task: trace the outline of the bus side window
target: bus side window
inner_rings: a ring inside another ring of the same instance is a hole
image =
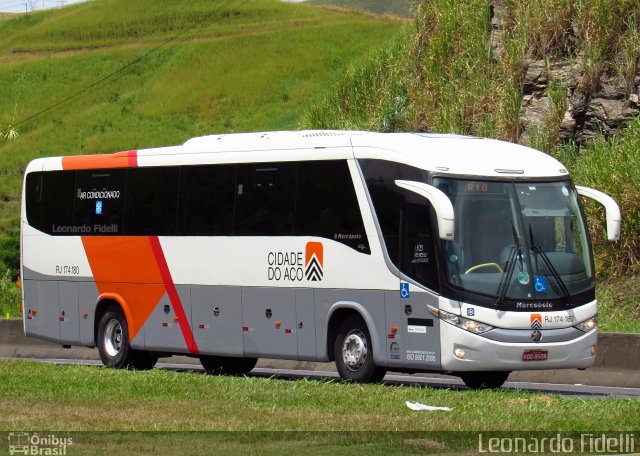
[[[298,185],[296,205],[295,234],[299,236],[316,236],[331,239],[344,244],[362,253],[371,253],[354,187],[346,160],[333,160],[331,161],[321,161],[299,162]]]
[[[205,166],[186,166],[181,168],[180,183],[180,195],[178,207],[178,225],[177,234],[185,236],[231,236],[233,232],[233,221],[237,165],[207,165]]]
[[[435,254],[435,242],[432,229],[431,216],[431,208],[428,202],[420,204],[403,204],[401,212],[401,231],[400,270],[404,273],[435,291],[439,291],[436,255]]]
[[[37,172],[31,173],[27,176],[25,193],[27,220],[30,225],[37,229],[46,233],[51,234],[62,227],[71,227],[73,223],[74,191],[76,171],[53,171],[51,172]]]
[[[234,224],[234,235],[257,236],[284,236],[293,234],[294,212],[297,167],[296,163],[256,163],[239,165],[236,189],[236,208]]]
[[[407,165],[375,159],[363,159],[359,161],[367,186],[384,240],[388,255],[393,264],[400,268],[400,241],[399,237],[401,208],[404,203],[409,201],[418,203],[425,200],[412,193],[398,187],[395,183],[396,179],[412,180],[422,182],[426,181],[426,176],[422,170]]]
[[[84,227],[90,230],[90,234],[99,235],[122,235],[126,169],[97,169],[95,170],[85,170],[77,171],[76,181],[74,223],[78,227]]]
[[[126,187],[127,191],[125,204],[124,235],[175,235],[176,224],[178,193],[178,167],[151,167],[149,168],[133,168],[128,170]]]

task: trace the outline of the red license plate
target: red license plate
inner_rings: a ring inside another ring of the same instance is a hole
[[[523,352],[523,358],[522,356],[523,361],[543,361],[547,360],[548,356],[548,351],[546,350],[528,350]]]

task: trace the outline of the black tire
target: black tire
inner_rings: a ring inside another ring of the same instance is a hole
[[[158,359],[157,355],[144,351],[139,351],[132,349],[129,343],[129,338],[127,321],[122,312],[118,307],[112,306],[107,309],[100,319],[98,327],[97,340],[97,344],[100,357],[105,366],[116,368],[130,368],[143,370],[147,370],[154,367]]]
[[[138,370],[149,370],[154,368],[158,360],[158,356],[152,352],[142,351],[138,351],[134,351],[135,355],[130,366],[131,367]]]
[[[383,379],[387,370],[374,364],[372,344],[370,335],[366,324],[360,316],[354,315],[350,315],[339,326],[334,344],[334,358],[339,375],[343,380],[352,382],[367,383],[377,382]]]
[[[511,372],[499,371],[488,371],[486,372],[472,372],[460,374],[460,377],[467,386],[472,389],[491,389],[500,388],[505,382]]]
[[[215,375],[243,375],[249,373],[255,366],[257,362],[257,358],[242,358],[226,357],[205,355],[201,355],[200,360],[207,373]]]

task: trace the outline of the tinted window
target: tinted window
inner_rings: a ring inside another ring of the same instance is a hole
[[[73,212],[75,181],[76,171],[56,171],[54,172],[39,172],[31,173],[27,176],[25,194],[27,219],[30,225],[39,230],[49,234],[77,234],[73,229]]]
[[[369,246],[351,176],[346,161],[329,161],[325,162],[303,162],[299,164],[295,235],[317,236],[332,239],[347,245],[364,253],[370,253]]]
[[[178,208],[178,235],[233,235],[233,225],[234,203],[236,183],[236,165],[211,165],[182,167],[180,181],[180,196]]]
[[[113,235],[122,234],[122,227],[125,187],[126,169],[105,170],[87,170],[77,171],[75,193],[75,203],[74,226],[88,230],[85,234],[102,235]]]
[[[236,206],[234,235],[263,236],[293,235],[297,163],[262,163],[259,164],[238,165],[238,177],[236,187]]]
[[[401,214],[401,227],[400,270],[409,276],[433,290],[439,291],[435,247],[435,242],[432,229],[430,204],[426,202],[422,204],[403,204]]]
[[[426,173],[422,170],[398,163],[380,160],[361,160],[360,163],[384,239],[389,257],[396,266],[400,265],[399,253],[400,255],[399,244],[400,222],[401,209],[404,203],[410,202],[420,204],[427,201],[415,194],[399,187],[395,184],[395,180],[408,180],[422,182],[427,182]]]
[[[179,167],[156,167],[154,168],[136,168],[128,170],[127,179],[125,207],[125,220],[124,235],[175,235],[178,198],[178,185]]]

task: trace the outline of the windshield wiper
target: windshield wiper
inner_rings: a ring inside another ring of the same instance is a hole
[[[511,224],[514,243],[510,248],[510,252],[507,261],[507,267],[505,272],[500,281],[498,289],[498,297],[493,307],[499,307],[503,302],[510,284],[514,269],[515,271],[516,258],[522,259],[521,246],[512,219]]]
[[[533,252],[538,254],[542,259],[544,263],[556,282],[566,300],[566,306],[573,306],[573,301],[571,295],[556,269],[541,246],[537,245],[534,240],[533,232],[532,228],[532,224],[529,224],[530,240],[530,245]]]

